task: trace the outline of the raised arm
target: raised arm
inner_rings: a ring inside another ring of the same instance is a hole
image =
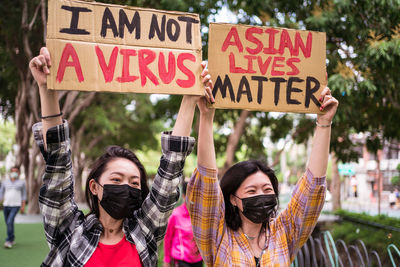
[[[271,231],[278,233],[277,238],[284,234],[288,244],[290,258],[293,260],[298,250],[307,240],[311,234],[316,224],[324,203],[325,199],[326,184],[325,177],[329,153],[331,126],[331,122],[338,106],[338,101],[331,96],[329,88],[325,88],[320,96],[321,108],[326,112],[322,115],[318,115],[311,153],[308,165],[308,169],[305,173],[299,180],[292,194],[292,197],[286,209],[282,211],[271,226]]]
[[[180,107],[178,114],[172,133],[173,136],[189,136],[191,131],[196,103],[200,96],[185,95],[182,99]]]
[[[331,94],[330,90],[327,86],[322,92],[320,98],[321,106],[321,110],[326,112],[323,114],[318,114],[311,152],[308,165],[308,168],[312,173],[315,177],[325,176],[326,172],[329,154],[331,127],[332,120],[336,112],[338,106],[338,102]]]
[[[194,138],[189,136],[191,130],[196,104],[200,96],[195,96],[185,95],[182,100],[176,121],[172,132],[164,132],[161,137],[162,156],[160,160],[160,164],[151,189],[150,194],[144,201],[142,205],[142,212],[138,215],[142,221],[142,224],[146,226],[144,230],[155,234],[155,238],[159,243],[164,237],[168,220],[179,196],[179,191],[178,187],[181,182],[183,175],[183,170],[186,157],[191,153],[195,142]]]
[[[29,66],[34,78],[38,84],[41,106],[42,125],[42,129],[45,148],[46,148],[46,134],[48,129],[52,127],[57,125],[62,124],[62,115],[57,116],[55,115],[60,114],[60,108],[58,98],[58,94],[56,90],[47,90],[47,77],[50,73],[51,64],[51,60],[49,52],[46,47],[42,47],[40,51],[40,55],[34,58],[30,61]]]
[[[207,69],[204,69],[202,75],[204,79],[208,79],[208,83],[206,86],[206,97],[200,98],[198,102],[198,107],[200,111],[200,120],[198,142],[198,165],[208,168],[213,169],[217,169],[214,144],[213,131],[213,122],[215,111],[215,109],[207,107],[207,100],[213,103],[214,99],[212,95],[212,81]]]
[[[200,96],[185,95],[182,100],[178,115],[173,130],[172,135],[181,136],[189,136],[192,125],[196,103],[200,100]],[[205,87],[205,93],[206,97],[203,99],[207,99],[211,102],[215,101],[211,93],[212,82],[210,76],[208,73],[205,62],[204,61],[201,65],[203,69],[202,76],[203,80],[202,81]]]
[[[33,125],[33,131],[35,140],[41,151],[45,161],[46,165],[45,171],[43,175],[43,184],[40,191],[39,198],[39,204],[41,212],[44,217],[44,226],[48,243],[52,245],[63,240],[62,236],[71,232],[71,227],[76,227],[76,223],[78,219],[83,217],[83,213],[79,212],[73,198],[73,176],[71,155],[69,137],[68,123],[62,121],[58,99],[58,95],[56,91],[47,90],[47,76],[50,72],[51,62],[50,56],[48,51],[45,47],[40,50],[40,55],[34,58],[30,61],[29,66],[34,77],[38,84],[41,104],[41,110],[42,122]]]
[[[198,107],[200,111],[200,120],[198,142],[198,167],[194,172],[187,188],[187,203],[193,227],[193,232],[195,240],[204,261],[207,266],[215,266],[219,264],[216,261],[217,250],[221,243],[226,229],[224,221],[224,213],[225,207],[222,192],[219,185],[213,136],[213,120],[215,110],[207,107],[207,102],[205,98],[201,98],[198,103]],[[210,102],[214,102],[211,91],[212,87],[211,79],[206,88],[206,94]],[[207,69],[201,74],[205,77],[209,77]]]

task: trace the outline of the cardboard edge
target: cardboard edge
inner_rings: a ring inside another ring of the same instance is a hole
[[[284,29],[292,31],[297,31],[312,32],[318,34],[322,34],[326,35],[326,32],[315,31],[311,30],[303,29],[297,29],[281,27],[276,27],[261,25],[252,25],[237,23],[239,24],[226,23],[220,22],[222,23],[216,22],[211,22],[209,23],[209,27],[210,29],[211,25],[223,25],[240,26],[244,26],[248,28],[253,27],[267,28],[282,29],[280,30]]]

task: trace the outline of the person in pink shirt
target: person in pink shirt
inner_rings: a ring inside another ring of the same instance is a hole
[[[174,210],[169,220],[164,241],[164,267],[170,267],[174,266],[181,267],[201,267],[203,262],[199,251],[194,240],[192,229],[192,226],[189,214],[185,201],[187,182],[183,182],[182,189],[184,203]]]

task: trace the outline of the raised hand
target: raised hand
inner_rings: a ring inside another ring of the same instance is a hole
[[[42,47],[40,51],[40,55],[37,56],[32,59],[29,64],[30,69],[34,78],[38,84],[39,88],[47,88],[47,77],[50,73],[51,64],[51,60],[49,52],[47,48],[46,47]]]
[[[212,93],[213,85],[212,80],[207,68],[206,67],[206,63],[204,60],[201,64],[203,70],[201,74],[201,77],[204,79],[202,80],[204,87],[205,85],[205,95],[206,99],[208,102],[213,104],[215,101],[215,100]]]
[[[330,124],[336,112],[338,105],[338,100],[331,95],[331,90],[327,87],[325,87],[322,92],[320,96],[319,101],[321,102],[321,106],[320,110],[326,112],[323,114],[318,114],[317,119],[318,123],[323,124]]]

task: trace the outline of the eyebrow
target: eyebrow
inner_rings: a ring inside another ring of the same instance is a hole
[[[116,174],[120,176],[125,176],[123,173],[119,172],[111,172],[110,175]],[[139,179],[140,179],[140,177],[136,175],[133,175],[128,178]]]
[[[264,184],[263,183],[262,187],[267,187],[265,186],[272,187],[273,187],[272,184],[268,183]],[[244,188],[245,189],[255,188],[257,186],[253,185],[250,185]]]

